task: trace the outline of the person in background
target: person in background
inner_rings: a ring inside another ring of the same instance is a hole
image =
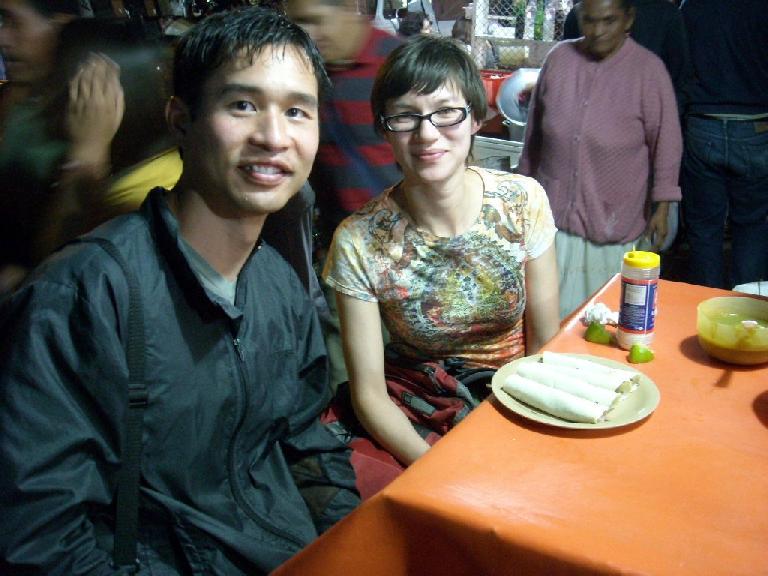
[[[65,25],[61,30],[54,70],[49,79],[50,85],[62,87],[45,100],[42,115],[47,121],[47,147],[59,142],[66,155],[66,163],[60,166],[56,189],[42,208],[39,227],[34,238],[36,260],[41,259],[70,239],[117,215],[137,209],[153,186],[173,187],[181,173],[181,161],[164,119],[164,108],[170,94],[168,83],[171,53],[170,48],[157,37],[150,34],[138,21],[113,18],[81,18]],[[119,78],[105,85],[121,95],[124,103],[122,115],[114,119],[118,126],[100,130],[93,129],[104,123],[94,111],[99,101],[87,94],[100,86],[101,81],[97,76],[102,58],[119,73]],[[84,174],[80,167],[84,157],[89,159],[88,173]],[[93,78],[88,78],[89,68],[94,71]]]
[[[639,44],[657,55],[664,63],[674,85],[678,108],[681,121],[686,104],[688,83],[693,73],[691,64],[685,27],[679,9],[670,0],[630,0],[635,9],[635,18],[629,35]],[[670,248],[677,237],[680,226],[679,203],[670,203],[668,217],[668,238],[659,250],[664,251]],[[575,4],[565,20],[563,39],[578,39],[581,35],[578,13],[581,5]]]
[[[454,39],[459,41],[466,47],[467,51],[471,53],[472,49],[472,20],[465,18],[459,18],[454,21],[451,34]],[[498,52],[494,44],[488,40],[481,41],[485,51],[485,61],[483,68],[493,69],[498,68],[499,64]]]
[[[724,4],[715,0],[686,0],[681,8],[688,35],[695,74],[690,86],[685,122],[685,152],[683,162],[683,213],[690,253],[688,278],[691,283],[730,288],[737,285],[768,279],[768,7],[762,0],[737,0]],[[728,266],[724,255],[724,232],[726,223],[730,226],[731,252]]]
[[[674,86],[679,108],[681,115],[685,105],[685,91],[692,72],[686,32],[680,12],[674,4],[668,0],[630,0],[635,10],[635,16],[629,35],[639,44],[657,55],[664,63]],[[563,40],[576,39],[582,36],[579,21],[580,4],[576,4],[567,15],[564,25]]]
[[[455,20],[453,25],[451,34],[454,39],[466,45],[471,45],[471,30],[472,22],[469,18],[462,17]]]
[[[336,232],[322,278],[336,291],[353,408],[360,423],[375,441],[404,465],[409,465],[427,451],[430,445],[391,397],[381,324],[385,324],[391,340],[387,349],[407,350],[416,363],[425,359],[441,362],[460,357],[464,366],[496,369],[514,359],[536,352],[560,327],[557,312],[557,275],[554,245],[555,228],[545,192],[533,179],[498,171],[467,166],[472,142],[487,112],[486,95],[477,67],[462,46],[452,39],[421,35],[393,52],[379,71],[370,100],[377,127],[392,147],[404,178],[342,222]],[[418,399],[421,393],[414,384],[409,394]]]
[[[374,77],[386,56],[403,41],[373,27],[366,16],[357,13],[356,4],[353,0],[287,0],[286,15],[306,30],[315,41],[323,57],[333,86],[332,91],[321,112],[321,142],[309,181],[316,195],[315,244],[314,261],[321,270],[334,229],[345,217],[361,207],[376,194],[399,179],[400,175],[390,146],[374,129],[369,100]],[[333,294],[326,290],[326,299],[329,310],[322,317],[331,366],[331,384],[337,385],[347,379],[339,333],[338,321]]]
[[[580,0],[574,0],[572,8],[568,13],[563,23],[563,27],[562,40],[567,40],[576,39],[582,36],[582,35],[579,25]]]
[[[627,36],[634,19],[634,10],[628,0],[582,0],[579,20],[584,37],[557,44],[547,56],[533,94],[518,171],[537,179],[547,192],[558,229],[556,242],[560,283],[560,315],[564,318],[619,271],[623,253],[634,248],[658,249],[666,241],[669,203],[680,200],[678,181],[682,144],[675,95],[669,75],[660,59]]]
[[[25,97],[45,79],[50,72],[57,43],[58,33],[62,25],[79,16],[79,3],[75,0],[1,0],[0,5],[0,14],[2,21],[0,28],[0,48],[8,80],[13,82],[13,87],[21,97]]]
[[[77,0],[0,0],[0,15],[2,22],[0,29],[0,50],[5,66],[8,81],[0,87],[0,145],[8,140],[4,135],[9,116],[16,107],[42,88],[53,62],[59,30],[63,24],[79,16],[79,8]],[[23,256],[18,260],[19,249],[16,239],[26,229],[24,209],[16,204],[4,187],[10,185],[6,176],[0,182],[0,217],[4,214],[15,215],[11,221],[0,224],[0,272],[0,296],[11,290],[25,275],[29,265]]]
[[[0,470],[0,571],[4,574],[192,574],[252,575],[269,573],[359,503],[348,451],[317,419],[330,397],[322,336],[314,307],[294,271],[260,236],[264,221],[294,195],[307,178],[318,144],[320,100],[328,83],[320,55],[307,35],[281,15],[257,7],[210,15],[181,39],[174,59],[173,94],[166,114],[184,161],[182,176],[173,190],[153,189],[140,211],[114,219],[44,262],[0,308]],[[125,348],[139,339],[147,388],[142,424],[137,557],[128,567],[111,563],[111,549],[126,546],[115,530],[115,497],[126,456],[129,367]],[[146,328],[140,334],[129,320],[131,275]]]
[[[403,37],[410,37],[419,34],[427,34],[431,33],[431,22],[423,12],[418,11],[416,12],[407,12],[405,16],[401,18],[398,30],[398,34]]]
[[[0,46],[11,55],[13,78],[10,85],[18,83],[26,89],[26,97],[11,107],[5,119],[0,147],[0,262],[4,293],[12,289],[26,272],[63,243],[115,215],[138,208],[151,185],[173,186],[180,172],[180,162],[162,118],[167,92],[167,49],[135,22],[115,19],[71,18],[49,29],[45,41],[37,35],[23,33],[22,14],[34,14],[32,0],[26,6],[7,7],[7,13],[14,12],[16,24],[0,29]],[[27,45],[51,44],[47,51],[33,50]],[[19,272],[9,278],[8,270]],[[28,2],[24,0],[1,0],[9,2]]]

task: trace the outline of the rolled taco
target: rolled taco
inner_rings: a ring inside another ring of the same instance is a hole
[[[506,378],[501,387],[507,393],[516,399],[542,411],[562,419],[574,422],[596,423],[603,417],[607,410],[604,406],[569,393],[526,378],[517,374],[512,374]]]
[[[556,388],[602,405],[608,408],[614,405],[620,395],[609,388],[593,385],[582,377],[581,371],[576,369],[566,370],[562,367],[536,362],[521,362],[517,368],[517,373],[521,376],[548,386]]]

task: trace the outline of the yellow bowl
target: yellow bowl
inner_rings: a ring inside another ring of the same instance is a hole
[[[725,362],[737,364],[750,365],[768,362],[768,301],[745,297],[716,297],[701,302],[697,308],[697,332],[699,343],[708,354]]]

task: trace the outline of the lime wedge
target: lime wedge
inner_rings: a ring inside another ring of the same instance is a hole
[[[635,344],[631,346],[629,354],[628,359],[630,363],[644,363],[652,361],[654,358],[654,352],[649,348],[641,344]]]
[[[609,344],[611,340],[610,333],[606,330],[605,326],[598,322],[591,322],[588,327],[585,333],[585,339],[590,342],[601,344]]]

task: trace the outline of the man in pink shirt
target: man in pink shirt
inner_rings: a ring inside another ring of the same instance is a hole
[[[619,270],[623,253],[634,248],[658,249],[666,239],[669,202],[678,201],[681,196],[677,181],[682,151],[682,141],[674,90],[669,75],[660,59],[627,36],[635,15],[629,0],[583,0],[580,18],[584,38],[559,43],[547,57],[534,92],[525,139],[525,146],[518,168],[518,172],[537,178],[547,192],[558,229],[556,242],[560,280],[560,314],[565,317]]]

